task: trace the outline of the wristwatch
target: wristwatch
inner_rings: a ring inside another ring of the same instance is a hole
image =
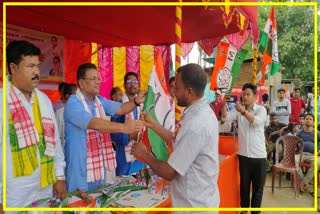
[[[66,179],[67,178],[63,175],[64,176],[56,176],[56,180],[59,181],[65,181]]]
[[[246,112],[246,110],[240,113],[242,114],[240,115],[245,116]]]
[[[133,99],[135,105],[138,106],[140,106],[140,104],[136,102],[136,98]]]

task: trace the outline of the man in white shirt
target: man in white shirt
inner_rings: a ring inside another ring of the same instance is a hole
[[[173,207],[219,207],[220,200],[217,182],[219,169],[218,146],[218,122],[216,117],[207,103],[204,95],[204,91],[206,83],[206,75],[203,69],[197,64],[188,64],[177,69],[175,94],[179,106],[186,107],[182,118],[176,126],[174,134],[165,129],[151,118],[147,113],[143,115],[146,125],[152,129],[168,143],[171,139],[173,143],[173,151],[167,162],[156,159],[151,153],[148,153],[143,143],[135,143],[132,148],[132,154],[146,162],[155,173],[167,180],[171,180],[170,188]]]
[[[238,156],[239,160],[240,182],[240,204],[242,208],[251,207],[261,207],[264,183],[266,175],[266,157],[267,155],[265,143],[264,126],[267,116],[266,109],[262,106],[256,104],[256,99],[257,87],[251,83],[245,83],[242,88],[242,97],[244,105],[243,107],[238,101],[234,110],[229,112],[228,113],[225,104],[227,96],[225,96],[222,112],[222,117],[232,121],[237,120],[238,124],[239,149]],[[252,182],[252,193],[251,204],[250,201],[250,185]],[[261,213],[256,211],[252,211],[252,213]]]
[[[9,73],[7,87],[7,104],[8,108],[6,142],[6,163],[2,163],[2,157],[0,161],[1,171],[2,167],[6,167],[7,172],[6,177],[6,207],[24,207],[37,200],[49,197],[53,194],[58,198],[62,200],[67,194],[65,183],[65,177],[64,173],[65,163],[56,122],[52,106],[48,97],[37,89],[40,77],[40,49],[28,42],[24,41],[11,41],[7,47],[7,61]],[[2,155],[2,144],[1,142],[0,149]],[[2,101],[2,90],[0,96]]]
[[[277,92],[278,92],[278,100],[275,100],[272,105],[272,112],[273,112],[277,115],[279,122],[284,124],[288,125],[289,121],[289,117],[291,113],[291,104],[289,100],[285,98],[285,91],[283,88],[279,88]]]

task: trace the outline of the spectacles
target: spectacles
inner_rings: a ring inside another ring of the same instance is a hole
[[[81,78],[83,79],[87,79],[91,81],[99,81],[102,79],[99,77],[92,77],[88,78]]]
[[[138,84],[139,81],[137,80],[126,80],[126,83],[131,84],[129,83]]]

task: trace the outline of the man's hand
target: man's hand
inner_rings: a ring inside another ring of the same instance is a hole
[[[131,150],[131,154],[135,156],[137,158],[144,159],[144,156],[149,152],[146,149],[145,145],[143,143],[135,142],[132,146]]]
[[[135,133],[132,133],[128,136],[130,136],[130,140],[135,140],[136,141],[138,137],[138,132],[133,132]]]
[[[146,90],[144,91],[139,91],[137,95],[137,97],[135,97],[135,101],[139,104],[144,103],[145,98],[147,91]]]
[[[223,98],[223,104],[225,107],[226,103],[230,100],[230,95],[225,95]]]
[[[235,107],[238,112],[243,113],[245,110],[243,106],[242,106],[240,102],[236,102],[236,106]]]
[[[145,122],[144,123],[147,127],[151,128],[155,122],[151,116],[145,112],[141,112],[140,117],[141,120]]]
[[[53,188],[53,194],[62,201],[67,195],[67,192],[65,182],[64,180],[58,180],[54,183]]]
[[[123,133],[131,134],[134,133],[141,131],[144,127],[145,125],[143,121],[139,120],[129,120],[124,123],[124,128]]]

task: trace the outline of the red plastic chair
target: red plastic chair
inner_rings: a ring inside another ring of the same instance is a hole
[[[267,139],[270,143],[275,143],[277,139],[282,136],[282,131],[280,130],[276,130],[278,131],[274,131],[271,133],[270,134]],[[272,152],[272,156],[273,164],[275,164],[276,163],[275,156],[276,151],[275,150]]]
[[[299,191],[299,179],[298,172],[302,157],[303,151],[303,142],[299,137],[293,136],[282,136],[277,139],[276,144],[276,163],[272,168],[272,193],[274,193],[274,180],[275,174],[276,172],[280,172],[279,179],[279,185],[281,188],[281,172],[286,172],[291,173],[291,174],[293,178],[293,185],[295,193],[296,198],[297,198]],[[278,147],[279,149],[279,144],[282,140],[283,144],[284,151],[283,158],[279,164],[279,154]],[[299,148],[300,159],[299,160],[299,165],[295,167],[295,159],[296,149]]]

